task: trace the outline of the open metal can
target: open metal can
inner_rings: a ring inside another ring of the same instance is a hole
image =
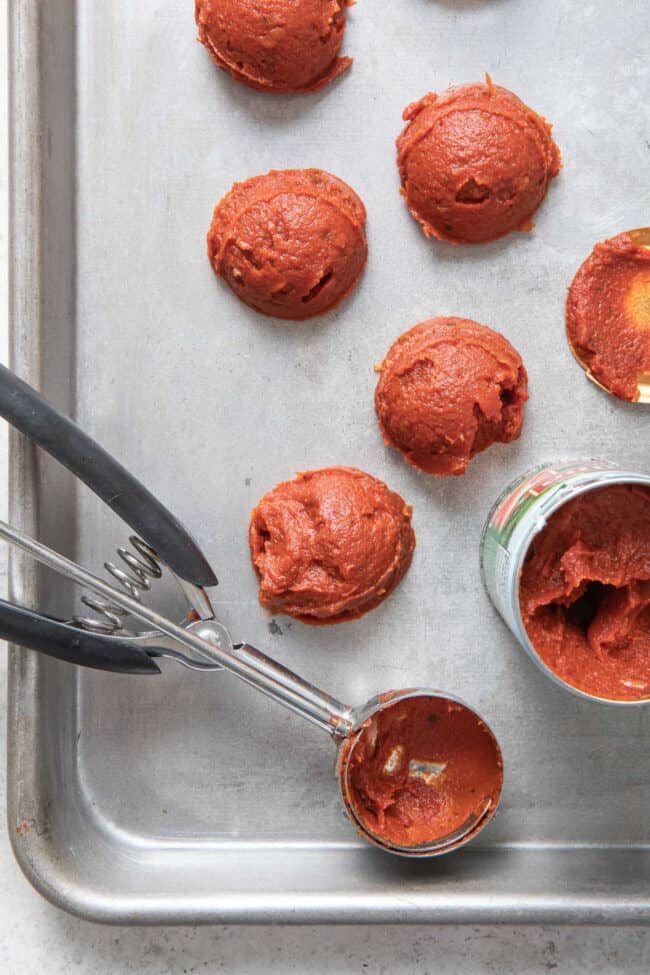
[[[533,539],[545,526],[551,515],[571,499],[597,489],[616,484],[638,484],[650,487],[650,475],[625,470],[605,461],[588,459],[571,462],[541,465],[522,475],[508,485],[497,499],[488,516],[481,539],[480,562],[482,579],[491,600],[509,628],[528,655],[552,681],[584,699],[619,706],[636,706],[650,703],[649,699],[633,700],[619,700],[592,695],[562,680],[541,658],[532,644],[523,622],[520,604],[520,580],[523,565]]]

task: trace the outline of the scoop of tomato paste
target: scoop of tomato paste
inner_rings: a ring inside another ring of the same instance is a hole
[[[299,474],[294,480],[280,483],[262,498],[252,513],[249,530],[251,557],[260,582],[259,599],[270,611],[288,614],[308,623],[335,623],[359,617],[385,600],[403,578],[410,564],[415,544],[410,507],[381,481],[355,468],[332,467]]]
[[[421,224],[425,234],[452,242],[478,243],[494,240],[516,230],[530,230],[533,215],[545,197],[550,180],[558,174],[561,164],[560,153],[551,136],[551,126],[509,90],[493,85],[488,75],[486,84],[468,84],[451,88],[441,95],[431,93],[406,108],[403,117],[408,123],[397,141],[398,161],[403,195],[412,214]]]
[[[376,412],[385,442],[398,449],[408,463],[430,474],[441,475],[464,473],[472,457],[496,442],[509,442],[519,437],[523,422],[523,408],[527,397],[527,375],[520,355],[502,334],[470,320],[455,318],[435,318],[418,324],[400,336],[391,347],[379,369],[380,375],[375,395]]]
[[[195,0],[195,16],[200,39],[216,64],[237,80],[259,90],[282,92],[300,92],[316,90],[336,78],[350,67],[352,58],[338,56],[346,25],[345,10],[352,0],[233,0]]]
[[[295,320],[303,320],[328,311],[344,298],[357,284],[366,263],[367,245],[365,230],[366,211],[363,203],[353,189],[337,177],[317,169],[275,171],[235,184],[215,208],[207,240],[209,258],[216,274],[224,278],[240,299],[256,310],[268,315]]]

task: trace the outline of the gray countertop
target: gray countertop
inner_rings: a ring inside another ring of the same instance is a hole
[[[634,974],[650,972],[650,933],[648,929],[626,928],[436,927],[269,927],[153,928],[143,929],[102,927],[69,917],[43,900],[24,879],[12,857],[4,817],[0,826],[0,970],[7,975],[35,975],[47,970],[49,975],[138,972],[142,975],[223,971],[231,973],[329,972],[462,973],[494,972],[503,975],[556,971],[564,973],[598,972]],[[7,361],[6,273],[6,82],[0,77],[0,318],[0,359]],[[0,429],[0,511],[6,516],[6,429]],[[6,657],[0,654],[0,754],[4,754],[4,690]],[[0,64],[6,63],[6,0],[0,0]],[[6,549],[0,550],[0,588],[6,590]],[[5,790],[4,763],[0,762],[0,792]]]

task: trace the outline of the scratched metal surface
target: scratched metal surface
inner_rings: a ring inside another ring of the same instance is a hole
[[[559,691],[527,660],[487,601],[478,573],[478,540],[488,507],[506,481],[543,459],[593,454],[648,471],[648,411],[612,401],[586,382],[570,356],[563,337],[563,301],[572,274],[596,240],[648,222],[648,7],[640,0],[615,5],[531,0],[362,2],[351,10],[345,50],[357,59],[350,74],[320,93],[292,98],[267,96],[244,89],[216,71],[195,38],[191,4],[15,0],[12,5],[13,239],[12,349],[14,368],[40,387],[159,494],[194,531],[221,577],[215,605],[231,629],[352,704],[386,688],[427,684],[459,695],[485,715],[503,745],[507,779],[500,813],[476,844],[461,853],[429,863],[402,863],[361,845],[340,810],[330,741],[228,676],[197,677],[168,665],[156,681],[82,673],[14,651],[10,670],[9,811],[16,855],[35,885],[61,906],[94,919],[129,922],[264,921],[644,921],[648,914],[648,710],[603,709]],[[430,89],[478,79],[487,71],[551,120],[565,162],[531,233],[474,249],[427,242],[400,201],[393,149],[404,106]],[[310,628],[280,617],[272,622],[259,607],[246,544],[247,514],[264,491],[296,471],[336,463],[357,465],[386,480],[413,505],[418,547],[410,574],[389,601],[362,620],[332,628]],[[333,313],[302,325],[257,317],[214,278],[203,250],[212,207],[233,181],[269,169],[320,165],[357,188],[369,210],[370,260],[357,293]],[[521,351],[530,374],[531,395],[521,441],[482,453],[462,479],[432,480],[411,470],[382,446],[373,415],[374,364],[403,329],[432,314],[466,315],[502,330]],[[13,438],[12,519],[96,570],[125,538],[123,526],[81,487]],[[14,597],[59,611],[72,605],[72,594],[17,557],[11,570]],[[162,584],[155,599],[171,612],[181,612],[176,596]]]

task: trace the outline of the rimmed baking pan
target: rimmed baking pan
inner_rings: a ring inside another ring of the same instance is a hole
[[[647,167],[645,119],[640,109],[650,78],[645,42],[650,12],[641,1],[619,8],[521,0],[465,4],[411,0],[383,6],[368,0],[351,9],[345,45],[355,64],[333,87],[291,99],[246,90],[216,71],[195,39],[191,3],[14,0],[11,6],[12,222],[12,368],[77,420],[162,498],[197,535],[219,572],[218,612],[228,625],[306,676],[350,700],[365,700],[380,688],[416,685],[448,687],[483,713],[502,743],[507,776],[500,813],[473,848],[432,863],[395,862],[351,837],[332,786],[334,751],[316,732],[297,735],[294,719],[221,674],[208,678],[171,671],[149,683],[74,670],[12,650],[9,683],[8,816],[16,856],[34,885],[57,904],[86,917],[113,922],[413,921],[642,922],[650,906],[648,710],[602,709],[560,692],[526,661],[482,590],[477,549],[486,512],[507,481],[547,457],[600,456],[631,470],[648,470],[647,411],[613,402],[583,379],[564,341],[563,308],[567,285],[592,244],[622,227],[640,225],[639,176]],[[471,249],[426,241],[399,198],[393,147],[405,105],[429,90],[481,78],[485,69],[552,121],[565,163],[530,233]],[[295,471],[336,463],[356,465],[384,479],[413,506],[418,545],[411,572],[389,601],[359,621],[325,629],[268,617],[259,606],[246,543],[248,513],[263,492]],[[234,180],[275,168],[314,165],[349,181],[368,205],[370,261],[360,288],[334,312],[302,325],[266,320],[243,306],[212,274],[203,247],[212,207]],[[522,439],[477,456],[465,477],[435,480],[416,474],[382,445],[373,414],[374,364],[403,329],[435,314],[463,314],[503,331],[524,356],[532,385]],[[96,571],[125,539],[124,527],[84,489],[14,436],[11,465],[11,521]],[[10,572],[13,599],[61,614],[78,596],[17,557]],[[163,584],[153,597],[173,613],[172,596]]]

